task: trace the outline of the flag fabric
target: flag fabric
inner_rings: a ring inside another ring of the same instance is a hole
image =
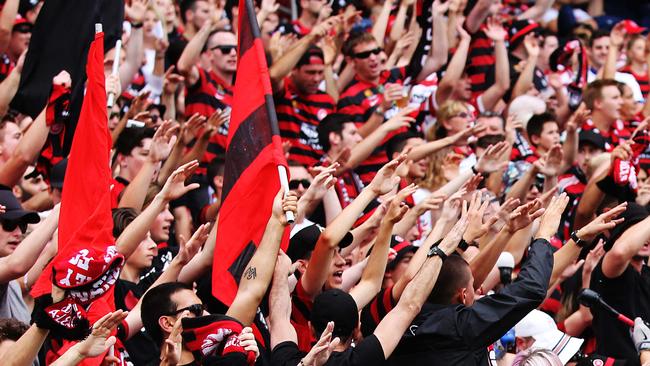
[[[72,79],[72,86],[69,115],[65,122],[52,125],[48,139],[39,162],[39,169],[46,173],[48,169],[69,154],[76,125],[84,97],[85,76],[85,62],[90,44],[95,37],[94,24],[99,23],[103,24],[107,49],[111,49],[122,34],[122,24],[124,16],[124,0],[47,0],[40,11],[33,30],[24,64],[18,91],[11,104],[11,108],[34,118],[43,110],[48,100],[53,77],[63,70],[69,71]]]
[[[110,159],[111,137],[108,130],[105,85],[103,61],[104,57],[104,33],[98,33],[90,47],[86,69],[88,82],[79,121],[69,155],[60,210],[58,239],[59,247],[57,255],[42,273],[33,291],[34,297],[47,293],[51,290],[51,264],[62,258],[68,258],[80,249],[92,247],[102,252],[115,241],[112,235],[113,220],[111,215],[110,188],[111,174],[109,164]]]
[[[212,291],[216,299],[229,306],[232,302],[236,294],[240,277],[261,239],[272,210],[273,200],[280,187],[277,165],[287,165],[282,149],[266,59],[252,0],[239,0],[238,63],[229,131],[226,148],[224,180],[213,264]],[[284,235],[282,246],[285,250],[288,243],[288,235]]]

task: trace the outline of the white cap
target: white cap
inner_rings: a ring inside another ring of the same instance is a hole
[[[538,310],[533,310],[515,325],[515,337],[533,337],[535,341],[532,347],[546,349],[550,350],[556,354],[565,365],[578,351],[584,341],[583,339],[572,337],[558,330],[556,324],[548,314]]]

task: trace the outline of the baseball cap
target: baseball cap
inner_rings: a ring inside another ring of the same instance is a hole
[[[396,256],[388,264],[388,270],[392,270],[408,253],[415,253],[418,248],[409,241],[405,240],[399,236],[393,235],[391,238],[391,249],[395,250]]]
[[[332,289],[323,292],[316,297],[313,304],[310,320],[317,333],[321,334],[329,322],[333,320],[334,324],[333,337],[349,337],[357,326],[359,313],[357,305],[351,295],[339,289]]]
[[[305,65],[316,64],[324,64],[324,53],[319,47],[311,45],[307,50],[301,57],[295,67],[300,67]]]
[[[6,189],[0,189],[0,205],[6,206],[6,212],[0,215],[0,220],[13,221],[17,221],[26,222],[32,224],[37,223],[41,220],[39,216],[36,212],[24,210],[17,199],[10,190]]]
[[[534,22],[529,19],[525,19],[523,20],[518,20],[513,22],[509,30],[509,42],[512,49],[513,49],[519,46],[527,34],[534,32],[539,34],[542,29],[538,23]]]
[[[14,21],[12,32],[28,33],[32,32],[33,24],[31,23],[26,19],[19,15],[18,14],[16,18]]]
[[[50,184],[51,188],[56,188],[60,190],[63,188],[64,182],[65,174],[67,167],[68,160],[69,159],[65,158],[53,166],[51,170],[50,179]]]
[[[557,355],[565,365],[579,350],[584,340],[579,338],[572,337],[558,330],[556,324],[548,314],[538,310],[533,310],[515,325],[515,337],[531,337],[536,340],[531,347],[550,350]]]
[[[286,253],[293,262],[295,262],[300,259],[306,259],[309,255],[309,253],[313,251],[320,235],[324,228],[317,224],[313,224],[303,228],[292,235]],[[339,244],[339,248],[344,248],[350,245],[353,240],[353,236],[349,231],[344,237]]]
[[[640,26],[635,22],[632,20],[627,19],[623,21],[624,26],[627,34],[639,34],[644,32],[648,29],[647,28]]]
[[[606,146],[606,142],[603,136],[591,130],[581,130],[579,133],[579,145],[587,144],[591,144],[595,147],[604,151]]]

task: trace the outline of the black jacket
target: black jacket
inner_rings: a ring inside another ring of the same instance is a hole
[[[545,298],[553,267],[553,254],[550,244],[545,239],[537,239],[531,245],[528,256],[517,279],[498,293],[481,298],[469,307],[462,305],[452,305],[426,304],[405,335],[389,360],[389,365],[488,365],[487,347],[496,341],[531,311],[539,306]]]

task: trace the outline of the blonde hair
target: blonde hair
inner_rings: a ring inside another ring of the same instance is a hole
[[[456,116],[460,113],[464,112],[468,112],[468,108],[466,103],[461,101],[455,100],[449,100],[445,102],[438,108],[436,116],[437,119],[436,124],[436,138],[443,138],[447,136],[447,132],[444,126],[444,122],[445,122]]]

